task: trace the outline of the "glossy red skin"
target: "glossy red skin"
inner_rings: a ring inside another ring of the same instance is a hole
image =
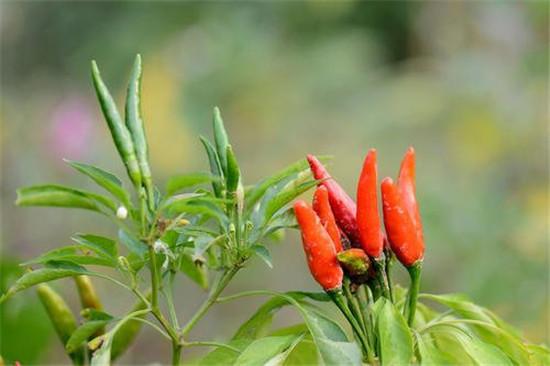
[[[423,258],[424,250],[424,244],[418,239],[416,230],[411,216],[407,210],[403,202],[398,188],[391,178],[385,178],[382,182],[382,194],[384,221],[386,231],[391,248],[400,262],[408,268]]]
[[[321,186],[316,189],[314,196],[312,205],[314,210],[317,214],[320,220],[327,232],[330,236],[334,244],[336,252],[338,253],[342,251],[343,247],[340,236],[340,231],[336,223],[329,201],[329,196],[326,187]]]
[[[412,219],[414,225],[416,229],[418,240],[423,243],[423,230],[418,205],[416,198],[415,171],[415,152],[413,147],[409,147],[401,163],[397,185],[404,205]]]
[[[307,159],[315,179],[324,181],[320,185],[325,186],[328,191],[330,204],[337,224],[350,241],[352,245],[361,243],[356,221],[356,204],[343,189],[330,175],[326,169],[318,159],[312,155],[308,155]]]
[[[377,177],[376,149],[371,149],[366,156],[360,176],[357,189],[357,225],[360,238],[360,243],[362,248],[370,257],[377,258],[381,256],[384,244],[384,238],[381,229],[380,217],[378,210]]]
[[[341,287],[343,278],[343,272],[337,260],[335,247],[330,236],[325,229],[315,211],[303,200],[299,200],[294,203],[294,210],[296,218],[301,230],[303,246],[306,256],[309,268],[315,280],[327,291],[335,290]]]

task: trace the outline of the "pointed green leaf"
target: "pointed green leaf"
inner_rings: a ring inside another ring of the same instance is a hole
[[[0,299],[0,304],[18,292],[22,291],[37,284],[71,276],[87,274],[90,275],[91,273],[81,266],[73,265],[75,266],[65,266],[57,268],[42,268],[26,273],[17,280]]]
[[[411,334],[406,322],[402,315],[394,306],[390,301],[381,296],[375,305],[376,332],[379,344],[381,365],[402,365],[409,364],[413,355],[413,343]]]
[[[209,160],[210,170],[213,175],[220,178],[219,181],[213,181],[212,184],[216,197],[224,197],[224,187],[223,183],[225,179],[219,156],[210,142],[204,137],[200,136],[200,140],[204,147],[206,151]]]
[[[78,233],[73,236],[72,239],[73,240],[80,245],[94,252],[99,255],[116,260],[118,253],[115,240],[110,239],[102,236],[91,234],[86,234]]]
[[[239,350],[239,352],[236,352],[231,349],[224,347],[218,347],[213,351],[209,353],[199,361],[198,365],[203,366],[209,365],[213,366],[228,365],[232,365],[239,356],[241,351],[247,347],[251,342],[250,340],[242,339],[234,340],[227,344],[232,347]]]
[[[236,360],[235,365],[251,366],[256,365],[279,365],[285,360],[289,353],[304,335],[290,335],[286,336],[279,336],[259,338],[246,347]]]
[[[274,197],[267,202],[266,207],[264,213],[264,222],[268,222],[272,218],[274,214],[297,197],[308,190],[316,186],[318,182],[315,180],[306,180],[309,176],[309,171],[308,174],[298,177],[290,182]]]
[[[42,264],[53,261],[57,261],[68,262],[80,265],[96,265],[112,267],[116,267],[116,261],[108,257],[91,255],[84,254],[82,250],[84,247],[73,245],[54,249],[43,254],[36,258],[21,264],[23,266],[27,266],[33,264]]]
[[[263,260],[269,268],[273,268],[272,259],[271,255],[269,251],[265,246],[261,245],[253,245],[252,248],[257,256]]]
[[[229,141],[224,125],[219,108],[215,106],[213,113],[213,126],[214,138],[216,149],[223,171],[227,174],[227,158],[226,151]]]
[[[172,195],[176,192],[186,189],[192,188],[198,185],[209,183],[219,180],[219,177],[215,177],[209,173],[197,172],[199,173],[194,173],[179,175],[169,178],[166,184],[166,190],[168,195]]]
[[[71,353],[87,342],[89,338],[101,329],[105,327],[111,320],[95,320],[93,321],[89,321],[83,324],[76,329],[71,336],[67,342],[65,348],[68,353]]]
[[[122,183],[116,176],[95,166],[69,160],[65,159],[66,162],[72,167],[83,174],[87,176],[100,186],[106,190],[119,200],[122,204],[128,208],[131,208],[130,194],[123,188]]]
[[[121,243],[127,247],[130,251],[138,256],[138,257],[143,258],[143,257],[147,251],[147,245],[141,241],[136,238],[132,235],[121,229],[118,233],[119,237]]]

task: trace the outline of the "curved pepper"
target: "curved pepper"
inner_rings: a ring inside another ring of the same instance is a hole
[[[340,236],[340,231],[337,225],[332,211],[330,206],[328,192],[325,186],[321,186],[316,189],[313,200],[313,208],[315,212],[316,212],[328,234],[329,234],[334,244],[337,253],[340,253],[343,249],[343,247]]]
[[[58,336],[63,344],[64,346],[77,327],[77,322],[75,317],[69,307],[60,295],[48,285],[44,283],[40,283],[36,288],[37,293],[55,329]],[[83,347],[78,349],[69,355],[74,362],[79,365],[83,364],[84,360],[84,351]]]
[[[357,225],[360,237],[360,242],[363,249],[370,257],[377,258],[382,254],[384,243],[384,238],[381,229],[380,219],[378,210],[377,179],[377,173],[376,150],[372,148],[368,153],[364,161],[357,188]]]
[[[301,230],[303,246],[307,259],[310,271],[317,282],[322,286],[325,291],[332,291],[340,289],[342,285],[343,276],[343,272],[337,260],[335,247],[330,236],[325,229],[315,211],[302,200],[294,202],[294,211]]]
[[[407,267],[410,267],[423,258],[424,250],[423,242],[418,239],[417,231],[412,218],[404,204],[398,188],[391,178],[385,178],[382,182],[382,193],[384,220],[386,231],[391,248],[401,263]]]
[[[83,309],[92,308],[98,310],[102,310],[102,305],[90,278],[84,274],[80,276],[75,276],[74,279],[76,284],[80,299],[81,303]]]
[[[335,218],[338,225],[347,236],[352,244],[356,244],[361,243],[356,221],[356,204],[343,189],[330,175],[326,169],[318,159],[312,155],[308,155],[307,159],[315,179],[324,181],[319,184],[327,187],[331,207]]]

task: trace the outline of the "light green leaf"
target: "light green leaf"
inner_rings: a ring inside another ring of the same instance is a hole
[[[550,351],[547,347],[543,345],[538,345],[530,344],[526,346],[530,353],[530,365],[537,366],[550,365]]]
[[[68,264],[57,268],[43,268],[26,273],[17,280],[0,299],[0,304],[18,292],[22,291],[37,284],[71,276],[88,274],[88,275],[92,274],[83,267],[75,265],[69,266]]]
[[[206,195],[199,193],[184,193],[169,197],[166,201],[163,202],[161,209],[170,212],[184,212],[184,208],[189,202],[197,199]]]
[[[85,323],[78,327],[72,334],[65,346],[66,352],[71,353],[80,347],[84,343],[86,343],[89,338],[101,329],[105,327],[111,320],[93,320]]]
[[[303,183],[303,177],[298,177],[289,183],[277,194],[274,197],[267,201],[263,217],[264,222],[268,222],[273,216],[278,211],[297,197],[311,188],[317,185],[318,182],[315,180],[308,180]]]
[[[406,322],[402,315],[394,306],[390,301],[381,296],[374,306],[376,312],[374,313],[376,321],[376,331],[379,344],[379,354],[382,365],[402,365],[409,364],[413,355],[413,343],[411,334]]]
[[[16,204],[20,206],[47,206],[58,207],[79,208],[102,212],[98,203],[108,208],[114,212],[117,208],[116,204],[110,199],[104,196],[89,192],[59,185],[49,184],[51,185],[40,185],[21,188],[17,190],[17,197]]]
[[[240,355],[236,360],[234,364],[237,365],[249,366],[278,365],[283,363],[288,355],[301,339],[302,339],[303,335],[289,335],[287,336],[277,336],[260,338],[252,342]]]
[[[41,264],[53,261],[69,262],[81,265],[98,265],[112,267],[116,267],[116,261],[115,261],[108,257],[91,255],[87,255],[82,252],[83,247],[74,245],[70,246],[58,248],[45,253],[34,259],[20,264],[23,266],[27,266],[33,264]]]
[[[219,347],[209,353],[199,361],[198,365],[203,366],[210,365],[214,366],[229,365],[233,364],[240,354],[240,352],[236,352],[228,348],[224,347]],[[247,347],[251,342],[250,340],[242,339],[232,340],[228,345],[241,351]]]
[[[183,252],[180,256],[179,269],[202,288],[208,288],[208,272],[206,266],[202,263],[196,263],[190,254]]]
[[[121,243],[127,247],[130,251],[142,259],[147,251],[147,245],[131,235],[124,230],[120,229],[118,233],[119,238]]]
[[[430,336],[426,337],[418,336],[416,337],[417,343],[416,343],[420,358],[420,365],[425,366],[430,366],[448,365],[453,363],[433,342],[430,338]]]
[[[455,336],[457,340],[461,343],[464,350],[474,361],[476,365],[484,366],[485,365],[497,365],[502,366],[509,365],[513,365],[510,359],[500,350],[494,345],[489,344],[482,341],[477,338],[461,333],[456,333]]]
[[[80,245],[94,252],[99,255],[116,260],[118,253],[115,241],[109,238],[92,234],[88,234],[76,233],[71,239]]]
[[[202,136],[200,136],[200,140],[204,147],[207,154],[209,160],[210,170],[213,176],[218,177],[220,181],[216,180],[212,181],[213,190],[214,190],[216,197],[224,197],[224,174],[220,158],[214,147],[210,142],[210,141]]]
[[[180,175],[169,178],[166,184],[166,190],[168,195],[172,195],[176,192],[194,187],[201,184],[210,183],[216,180],[219,181],[219,178],[207,173],[201,172],[196,173],[192,173]]]
[[[116,176],[95,166],[69,160],[65,159],[68,164],[78,171],[87,176],[114,196],[120,200],[120,202],[128,208],[131,208],[130,194],[123,188],[122,183]]]
[[[429,299],[440,303],[450,308],[457,314],[464,318],[479,321],[484,323],[470,324],[467,325],[475,331],[484,342],[496,345],[513,360],[518,364],[522,365],[529,363],[529,354],[521,338],[517,334],[516,330],[493,313],[486,309],[471,302],[465,296],[458,294],[436,295],[426,294],[422,294],[421,298]]]
[[[265,246],[261,245],[253,245],[252,248],[257,256],[263,260],[270,269],[273,268],[272,259],[271,255],[269,251]]]

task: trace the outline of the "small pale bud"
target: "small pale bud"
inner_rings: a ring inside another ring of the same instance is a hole
[[[128,211],[126,207],[124,206],[119,206],[116,212],[117,219],[118,218],[122,220],[126,219],[128,215]]]
[[[119,266],[123,269],[127,271],[130,271],[131,269],[130,263],[128,262],[127,258],[123,256],[119,256],[117,259]]]

